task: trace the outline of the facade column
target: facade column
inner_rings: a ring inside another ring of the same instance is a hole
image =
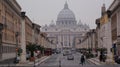
[[[65,37],[64,39],[64,33],[63,35],[63,39],[62,37],[63,43],[63,47],[65,47],[64,41]]]
[[[113,55],[111,51],[110,50],[112,47],[112,41],[111,37],[112,39],[111,35],[112,37],[111,32],[111,25],[110,20],[109,18],[109,22],[108,22],[106,27],[107,29],[106,30],[106,34],[104,35],[108,36],[106,38],[106,43],[107,51],[107,55],[108,59],[107,57],[108,60],[106,61],[111,62],[113,61]]]
[[[59,34],[56,38],[57,43],[56,44],[56,48],[58,48],[62,49],[62,36],[60,35]]]
[[[118,8],[117,17],[117,43],[118,41],[117,48],[117,55],[120,56],[120,7]]]
[[[70,41],[72,48],[74,44],[74,37],[71,33]]]
[[[20,63],[25,63],[26,61],[26,46],[25,33],[25,12],[21,12],[21,18],[22,16],[21,23],[21,47],[22,51]]]
[[[61,43],[60,43],[63,50],[63,35],[61,33]]]
[[[34,24],[32,24],[33,29],[32,30],[32,42],[34,45],[35,41],[35,34],[34,30],[35,30],[34,28]]]
[[[69,34],[67,34],[67,43],[68,47],[70,47],[69,38]]]
[[[69,45],[71,48],[70,37],[70,31],[68,36],[69,40]]]

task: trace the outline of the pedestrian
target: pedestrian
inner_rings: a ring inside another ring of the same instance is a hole
[[[100,54],[99,59],[100,62],[102,62],[103,58],[102,54]]]
[[[103,62],[106,62],[106,55],[103,55]]]
[[[85,58],[84,54],[82,55],[80,60],[82,65],[85,64]]]

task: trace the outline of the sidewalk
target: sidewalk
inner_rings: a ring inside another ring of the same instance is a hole
[[[117,63],[113,63],[111,62],[112,63],[108,62],[108,60],[105,61],[107,62],[100,62],[98,58],[92,58],[87,60],[89,61],[96,65],[100,65],[111,64],[115,64]]]
[[[36,65],[36,66],[42,63],[46,60],[52,56],[44,56],[39,59],[36,59],[35,62],[29,62],[28,60],[28,62],[24,64],[20,64],[20,63],[15,66],[32,66]]]
[[[87,60],[89,61],[96,65],[104,65],[105,63],[104,62],[100,62],[98,58],[92,58]]]
[[[14,60],[16,59],[12,58],[11,59],[7,59],[7,60],[0,61],[0,65],[5,64],[14,64]]]

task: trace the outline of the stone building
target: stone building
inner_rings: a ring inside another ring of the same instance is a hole
[[[100,40],[101,42],[100,35],[100,18],[96,19],[96,22],[95,22],[97,26],[96,29],[96,44],[97,48],[101,48],[101,44]]]
[[[33,24],[31,20],[30,20],[28,16],[26,16],[25,19],[25,31],[26,41],[26,45],[29,45],[27,44],[32,43],[32,39],[33,33],[32,34],[33,30],[32,32],[33,28],[32,24]]]
[[[40,30],[41,26],[37,24],[33,23],[32,24],[32,29],[33,27],[32,31],[33,29],[32,34],[32,40],[33,42],[31,43],[40,44],[39,40],[40,36]]]
[[[82,38],[87,31],[89,31],[89,26],[85,24],[80,23],[82,22],[77,23],[75,16],[75,15],[69,8],[67,3],[65,3],[64,7],[60,12],[57,17],[56,25],[53,21],[52,24],[43,26],[41,31],[42,31],[48,34],[47,36],[50,40],[51,37],[52,39],[55,38],[53,39],[57,42],[55,42],[57,47],[55,48],[63,48],[67,49],[71,48],[75,48],[75,39],[79,37],[79,39],[83,39]]]
[[[3,24],[3,30],[1,32],[1,37],[0,39],[3,39],[1,40],[0,51],[0,61],[3,60],[14,58],[16,56],[16,52],[15,49],[17,45],[17,40],[18,42],[18,47],[20,44],[20,35],[17,35],[20,33],[21,25],[20,21],[21,19],[21,15],[20,17],[21,13],[20,15],[21,11],[21,8],[17,2],[15,1],[17,0],[0,0],[0,23]]]
[[[110,11],[111,25],[111,30],[112,38],[112,42],[113,46],[117,49],[115,52],[115,54],[119,55],[120,57],[120,44],[119,46],[120,38],[119,40],[120,36],[120,18],[119,20],[120,16],[120,0],[114,0],[114,1],[111,5],[108,10]],[[118,45],[115,45],[116,44]],[[118,48],[116,48],[116,47],[117,47]]]
[[[47,33],[43,32],[41,32],[40,35],[40,43],[42,47],[47,48],[51,48],[50,45],[52,45],[48,43],[51,42],[47,40],[49,40],[47,37]]]
[[[92,29],[88,32],[87,32],[79,44],[80,44],[79,47],[81,48],[90,49],[95,51],[96,47],[97,47],[96,44],[96,30],[94,29]]]
[[[101,44],[101,48],[106,48],[107,50],[107,54],[108,58],[112,56],[112,54],[110,50],[112,47],[111,33],[111,28],[110,19],[108,15],[108,13],[105,7],[105,4],[103,4],[102,11],[102,15],[100,19],[100,38]]]

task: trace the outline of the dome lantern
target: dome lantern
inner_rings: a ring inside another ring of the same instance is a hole
[[[69,9],[68,6],[67,1],[64,6],[64,9]]]

